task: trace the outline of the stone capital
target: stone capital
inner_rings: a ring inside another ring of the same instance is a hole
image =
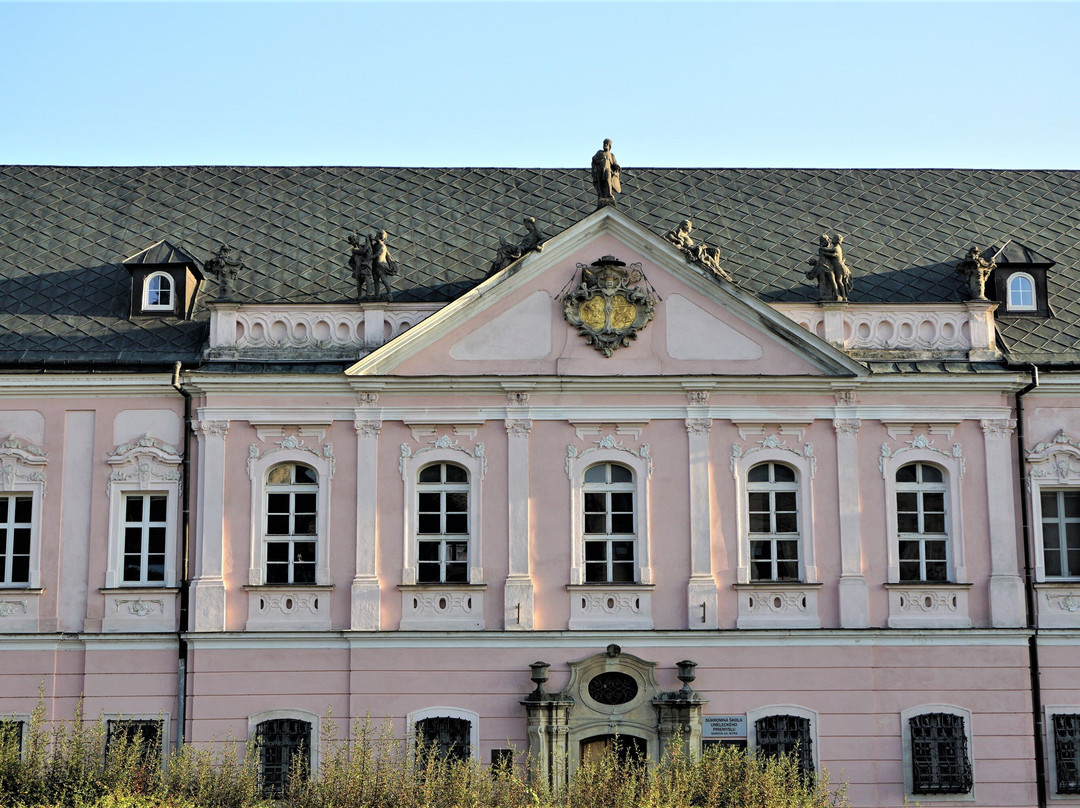
[[[857,418],[848,418],[844,419],[834,419],[833,424],[838,436],[856,436],[860,428],[861,420]]]
[[[687,418],[685,423],[688,434],[692,436],[709,435],[712,424],[712,420],[708,418]]]
[[[981,419],[980,424],[986,437],[1007,438],[1014,432],[1017,423],[1015,419],[1009,418],[1004,419]]]

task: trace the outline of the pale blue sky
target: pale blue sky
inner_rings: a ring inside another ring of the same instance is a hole
[[[635,167],[951,167],[1080,169],[1080,3],[780,3],[363,2],[99,3],[0,2],[0,163],[97,164],[301,164],[584,167],[604,137],[612,137],[621,164]]]

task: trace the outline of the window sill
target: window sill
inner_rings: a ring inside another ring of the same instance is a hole
[[[247,585],[242,588],[248,593],[248,617],[245,630],[260,631],[329,630],[331,626],[329,593],[333,591],[333,585],[306,584],[263,584],[259,585]]]
[[[1080,580],[1071,579],[1041,581],[1035,584],[1039,628],[1067,628],[1074,629],[1080,627]]]
[[[401,619],[399,628],[404,631],[443,630],[476,631],[484,629],[484,594],[487,584],[464,584],[460,583],[444,584],[433,583],[429,584],[403,584],[398,586],[401,593]]]
[[[816,629],[821,627],[818,609],[818,592],[823,587],[821,583],[755,581],[748,583],[732,585],[738,596],[738,612],[736,628],[741,629]]]
[[[885,583],[888,594],[889,607],[888,628],[970,628],[972,624],[968,607],[968,593],[974,584],[968,583],[934,582],[920,582],[914,581]]]
[[[569,630],[631,630],[652,630],[651,597],[655,585],[632,583],[615,583],[611,584],[573,584],[566,587],[570,595],[570,609]]]

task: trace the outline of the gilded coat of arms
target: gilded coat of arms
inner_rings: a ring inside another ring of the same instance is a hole
[[[616,348],[628,345],[654,316],[655,296],[636,285],[644,278],[638,263],[629,267],[623,262],[611,255],[603,257],[589,266],[582,264],[576,265],[581,273],[581,284],[564,296],[564,317],[592,346],[609,358]]]

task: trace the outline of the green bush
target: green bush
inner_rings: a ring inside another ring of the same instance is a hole
[[[566,788],[555,794],[529,783],[522,764],[493,768],[471,760],[451,760],[432,747],[411,752],[394,734],[390,721],[376,727],[368,718],[353,725],[352,740],[341,740],[332,719],[321,726],[321,766],[310,779],[295,771],[285,795],[276,801],[263,796],[258,785],[258,750],[230,739],[211,745],[186,745],[163,759],[160,751],[117,737],[107,750],[105,722],[85,722],[80,705],[72,721],[46,727],[41,705],[32,716],[24,749],[20,752],[18,738],[0,736],[0,805],[4,808],[290,808],[691,808],[828,808],[848,805],[843,787],[832,788],[826,774],[804,778],[792,757],[755,759],[734,748],[713,749],[693,760],[678,747],[655,764],[618,762],[613,751],[596,761],[581,762]]]

